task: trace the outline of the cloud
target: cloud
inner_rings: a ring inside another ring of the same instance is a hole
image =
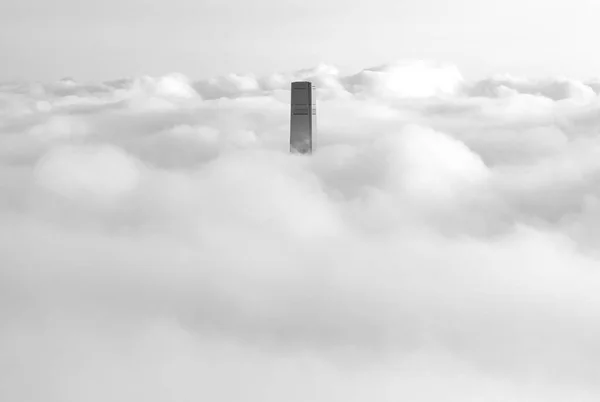
[[[449,65],[442,65],[429,62],[418,61],[420,62],[400,62],[367,69],[347,78],[347,82],[352,92],[386,98],[391,97],[409,98],[414,97],[418,98],[455,93],[461,85],[463,78],[456,67]]]
[[[596,401],[600,393],[596,354],[600,325],[597,224],[599,215],[598,100],[592,85],[565,79],[532,80],[505,76],[467,83],[455,67],[427,62],[400,62],[345,75],[330,65],[266,76],[232,74],[194,83],[179,74],[124,79],[102,83],[81,83],[69,78],[56,83],[10,83],[0,88],[0,400],[61,401],[194,401],[199,400],[430,401],[499,400],[522,401]],[[308,78],[318,84],[319,131],[316,151],[310,158],[288,154],[289,81]]]
[[[105,145],[86,149],[85,147],[63,146],[51,150],[41,158],[35,169],[35,175],[39,185],[46,188],[50,191],[67,198],[74,198],[85,197],[87,203],[106,200],[113,201],[134,190],[139,180],[139,170],[135,161],[131,159],[119,149]]]
[[[490,78],[479,81],[468,86],[467,92],[472,96],[480,96],[497,97],[506,96],[515,93],[543,96],[551,99],[557,101],[569,99],[574,99],[582,101],[588,101],[596,95],[594,89],[589,85],[576,80],[564,78],[550,78],[533,80],[523,77],[516,77],[509,75],[503,75]]]

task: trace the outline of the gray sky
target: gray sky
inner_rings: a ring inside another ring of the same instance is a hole
[[[176,71],[197,78],[232,72],[250,72],[263,73],[314,66],[320,62],[331,63],[348,70],[356,70],[398,59],[423,58],[455,63],[468,78],[477,78],[489,74],[506,72],[529,75],[567,75],[580,78],[595,76],[600,69],[600,58],[595,50],[600,31],[597,21],[600,7],[594,0],[549,1],[539,0],[507,0],[492,2],[483,0],[304,0],[219,1],[215,0],[106,0],[95,2],[76,0],[1,0],[0,5],[0,79],[55,79],[70,75],[79,79],[107,79],[140,74],[162,74]]]

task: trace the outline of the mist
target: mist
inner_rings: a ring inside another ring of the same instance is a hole
[[[456,66],[424,61],[402,61],[343,75],[332,65],[262,76],[230,74],[195,82],[178,73],[160,77],[146,76],[94,83],[66,79],[51,83],[7,82],[0,87],[0,400],[33,402],[158,401],[598,401],[600,378],[596,367],[600,354],[600,277],[598,273],[600,206],[599,83],[560,78],[532,79],[501,74],[476,82],[465,80]],[[289,82],[310,79],[317,87],[318,132],[315,152],[309,157],[289,154]]]

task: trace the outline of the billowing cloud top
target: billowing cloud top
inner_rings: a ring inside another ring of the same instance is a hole
[[[179,74],[85,84],[69,78],[53,83],[4,83],[0,90],[0,401],[425,401],[597,401],[600,395],[597,365],[600,334],[600,279],[598,272],[600,205],[600,106],[597,82],[581,82],[564,78],[533,80],[505,75],[474,82],[465,81],[456,67],[428,62],[401,62],[344,75],[332,65],[267,76],[229,74],[196,83]],[[319,130],[316,152],[310,157],[289,155],[289,82],[310,79],[317,85]]]

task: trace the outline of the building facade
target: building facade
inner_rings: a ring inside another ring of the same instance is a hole
[[[310,82],[302,81],[304,82],[293,82],[291,85],[291,109],[290,132],[290,152],[294,153],[307,154],[312,153],[314,146],[314,140],[316,133],[316,99],[315,86]]]

